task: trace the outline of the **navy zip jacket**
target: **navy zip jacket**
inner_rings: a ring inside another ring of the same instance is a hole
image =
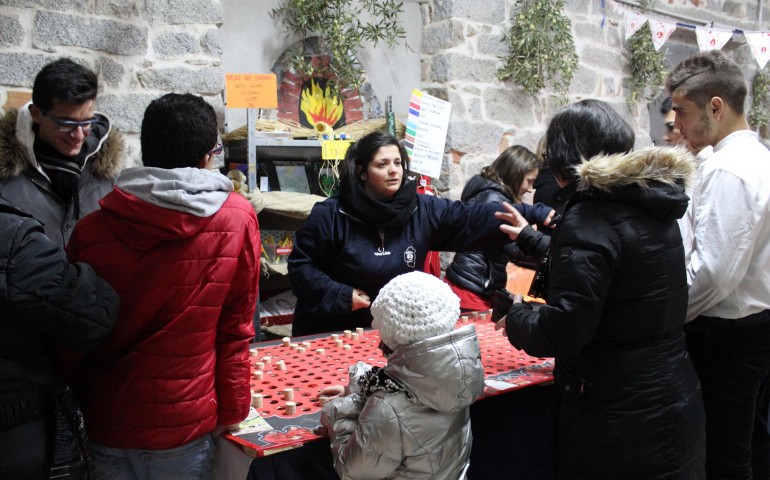
[[[416,208],[405,224],[399,227],[381,228],[365,224],[345,211],[338,197],[333,197],[315,205],[303,227],[297,231],[293,250],[288,260],[289,279],[297,300],[293,321],[293,336],[371,326],[372,317],[368,308],[351,311],[353,287],[363,290],[374,300],[382,286],[397,275],[422,269],[429,251],[475,251],[510,242],[510,238],[499,230],[501,222],[495,218],[494,212],[503,210],[501,204],[468,204],[427,195],[417,195]],[[528,205],[516,205],[517,209],[527,218],[530,214]]]

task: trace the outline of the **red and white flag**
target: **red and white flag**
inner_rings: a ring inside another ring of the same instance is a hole
[[[625,22],[625,39],[627,40],[637,31],[648,21],[647,17],[643,16],[638,12],[628,10],[624,10]]]
[[[754,56],[759,65],[760,69],[764,68],[770,58],[770,32],[743,32]]]
[[[733,34],[732,30],[703,27],[697,26],[696,31],[697,42],[701,52],[712,50],[720,50],[729,41]]]
[[[676,29],[677,27],[675,22],[670,22],[658,19],[651,19],[649,20],[652,33],[652,41],[657,52]]]

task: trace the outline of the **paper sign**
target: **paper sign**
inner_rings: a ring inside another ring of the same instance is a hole
[[[275,74],[246,74],[228,73],[225,77],[225,96],[226,108],[277,108],[277,80]]]
[[[702,52],[713,50],[720,50],[729,41],[732,36],[732,30],[701,27],[697,26],[696,29],[697,42],[699,46],[699,50]]]
[[[656,51],[658,51],[676,29],[677,27],[675,22],[669,22],[657,19],[653,20],[649,20],[652,33],[652,40]]]
[[[744,35],[761,70],[764,68],[770,58],[770,32],[744,32]]]
[[[414,89],[411,96],[404,140],[404,145],[411,160],[410,170],[430,177],[439,178],[443,161],[445,144],[452,104]]]
[[[344,159],[346,153],[352,141],[344,140],[321,140],[322,154],[322,160],[340,160]]]

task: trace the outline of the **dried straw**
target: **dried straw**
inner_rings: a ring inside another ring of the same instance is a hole
[[[290,120],[268,120],[260,119],[256,121],[256,131],[267,132],[286,132],[290,133],[292,138],[314,138],[318,136],[318,132],[314,129],[305,127],[294,121]],[[345,133],[351,140],[356,140],[369,133],[378,130],[385,130],[387,126],[385,118],[376,118],[350,123],[337,129],[335,133]],[[247,139],[247,126],[244,125],[223,136],[224,142],[228,142]],[[396,119],[396,134],[399,139],[403,139],[405,131],[405,124]]]

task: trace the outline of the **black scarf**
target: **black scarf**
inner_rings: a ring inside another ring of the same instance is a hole
[[[85,165],[86,159],[89,153],[94,151],[99,143],[99,139],[93,135],[87,136],[80,152],[73,157],[64,156],[50,145],[40,139],[38,132],[37,125],[33,127],[35,134],[33,148],[37,161],[51,181],[53,191],[66,205],[73,204],[75,219],[79,219],[79,177]]]
[[[340,198],[347,212],[359,219],[368,225],[372,225],[378,228],[384,228],[404,225],[409,217],[413,214],[416,208],[416,184],[414,180],[406,179],[399,189],[389,201],[383,202],[375,199],[366,192],[362,183],[356,183],[353,187],[352,191],[345,189],[340,193]]]

